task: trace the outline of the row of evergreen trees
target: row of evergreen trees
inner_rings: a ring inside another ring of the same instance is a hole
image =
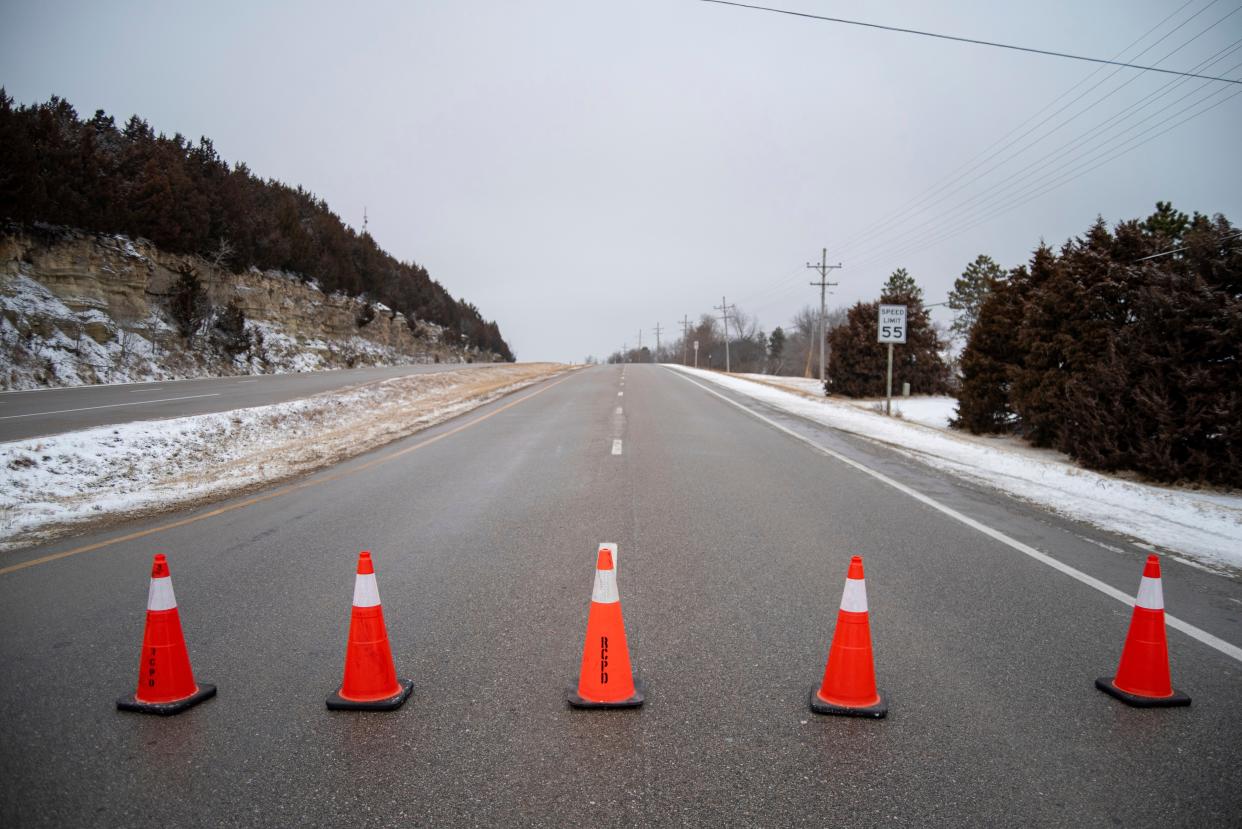
[[[907,305],[907,342],[894,350],[894,389],[907,382],[917,395],[956,391],[960,403],[953,427],[977,433],[1016,433],[1038,446],[1057,448],[1091,469],[1137,472],[1153,480],[1242,486],[1242,232],[1222,216],[1186,215],[1161,202],[1147,219],[1122,222],[1111,230],[1101,218],[1085,234],[1055,250],[1041,243],[1028,264],[1006,271],[985,254],[967,266],[948,297],[956,317],[949,335],[966,343],[954,372],[947,341],[932,324],[921,289],[903,268],[888,278],[877,302],[860,302],[834,313],[827,336],[829,355],[827,393],[871,398],[885,393],[887,350],[876,338],[879,303]],[[733,371],[801,374],[811,361],[783,361],[786,333],[779,327],[766,339],[754,318],[738,312],[739,323],[729,337]],[[687,338],[701,342],[700,366],[723,368],[723,343],[717,319],[705,314]],[[656,356],[646,349],[610,356],[609,361],[682,360],[680,339]]]
[[[46,103],[20,107],[0,88],[0,217],[23,223],[46,222],[95,231],[145,237],[167,252],[209,256],[236,270],[252,267],[282,270],[315,280],[324,290],[369,297],[405,314],[413,326],[414,318],[434,322],[465,338],[466,343],[513,360],[513,354],[494,322],[484,320],[475,305],[454,298],[418,264],[400,262],[378,247],[369,234],[357,234],[311,192],[255,176],[242,162],[231,167],[218,156],[209,138],[195,144],[178,135],[157,135],[147,122],[134,115],[121,129],[102,110],[83,122],[69,103],[55,97]]]
[[[1136,471],[1160,481],[1197,481],[1242,487],[1242,237],[1223,215],[1190,217],[1161,202],[1150,218],[1119,223],[1111,232],[1101,218],[1081,237],[1068,241],[1057,251],[1041,243],[1028,264],[988,280],[961,361],[962,382],[956,426],[978,433],[1015,431],[1036,445],[1058,448],[1091,469]]]

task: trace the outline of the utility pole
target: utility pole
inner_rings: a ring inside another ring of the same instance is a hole
[[[657,346],[655,354],[654,361],[658,363],[660,359],[660,354],[661,342],[660,338],[662,329],[660,324],[658,322],[655,327],[655,331]]]
[[[722,294],[722,305],[714,308],[721,311],[721,316],[724,326],[724,334],[726,353],[726,374],[731,372],[730,362],[729,341],[728,324],[730,307]]]
[[[683,321],[681,321],[683,328],[683,365],[688,365],[687,360],[687,355],[689,323],[688,315],[684,315]]]
[[[812,286],[820,286],[821,294],[821,310],[819,320],[819,378],[822,385],[826,379],[825,359],[826,321],[826,304],[827,288],[836,286],[840,283],[832,283],[827,280],[828,274],[830,270],[842,268],[841,262],[835,265],[827,265],[826,247],[822,251],[821,263],[817,265],[807,262],[807,268],[818,271],[821,278],[818,282],[808,283]]]

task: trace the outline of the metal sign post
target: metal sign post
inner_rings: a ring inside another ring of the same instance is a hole
[[[878,342],[888,343],[887,356],[887,373],[885,414],[891,416],[893,362],[893,347],[895,343],[906,344],[907,314],[907,306],[880,304],[879,309],[877,337]]]
[[[700,345],[698,340],[693,341],[694,359],[694,366],[697,370],[698,365],[698,361],[699,347]]]

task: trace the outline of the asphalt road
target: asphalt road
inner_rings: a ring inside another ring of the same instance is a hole
[[[1191,708],[1139,711],[1099,693],[1092,680],[1115,670],[1130,611],[1120,602],[779,431],[665,368],[609,365],[551,381],[311,478],[315,484],[262,500],[234,500],[215,514],[173,515],[0,557],[0,822],[7,826],[448,825],[929,826],[1238,825],[1242,811],[1242,663],[1178,631],[1169,631],[1174,683],[1195,699]],[[827,429],[784,417],[781,424],[1129,594],[1136,589],[1146,553],[1123,540],[1040,512]],[[197,676],[219,685],[219,697],[167,720],[117,712],[113,700],[134,687],[151,554],[167,552]],[[578,711],[564,704],[580,658],[597,543],[620,543],[619,583],[635,667],[647,684],[647,705],[630,711]],[[377,715],[326,711],[323,698],[340,683],[356,554],[371,549],[399,674],[414,679],[414,697],[399,711]],[[864,555],[879,683],[891,705],[885,721],[816,717],[807,710],[807,693],[821,676],[849,558]],[[1242,644],[1242,583],[1165,559],[1165,599],[1171,613],[1234,645]]]
[[[124,422],[177,417],[251,407],[292,400],[356,384],[395,377],[460,369],[485,364],[430,364],[362,368],[285,374],[242,376],[127,384],[93,385],[0,393],[0,441],[11,441]]]

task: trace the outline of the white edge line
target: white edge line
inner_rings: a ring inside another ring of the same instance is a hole
[[[200,398],[220,396],[220,393],[202,394],[131,402],[60,410],[29,413],[14,415],[0,416],[0,420],[21,418],[102,409],[133,406]]]
[[[710,388],[675,369],[668,369],[680,377],[781,432],[884,483],[942,513],[1002,543],[1111,597],[1128,606],[1133,606],[1136,601],[1133,597],[1096,578],[1091,576],[921,493],[916,490],[835,451],[825,447]],[[1166,612],[1165,617],[1167,625],[1242,663],[1242,649]]]

